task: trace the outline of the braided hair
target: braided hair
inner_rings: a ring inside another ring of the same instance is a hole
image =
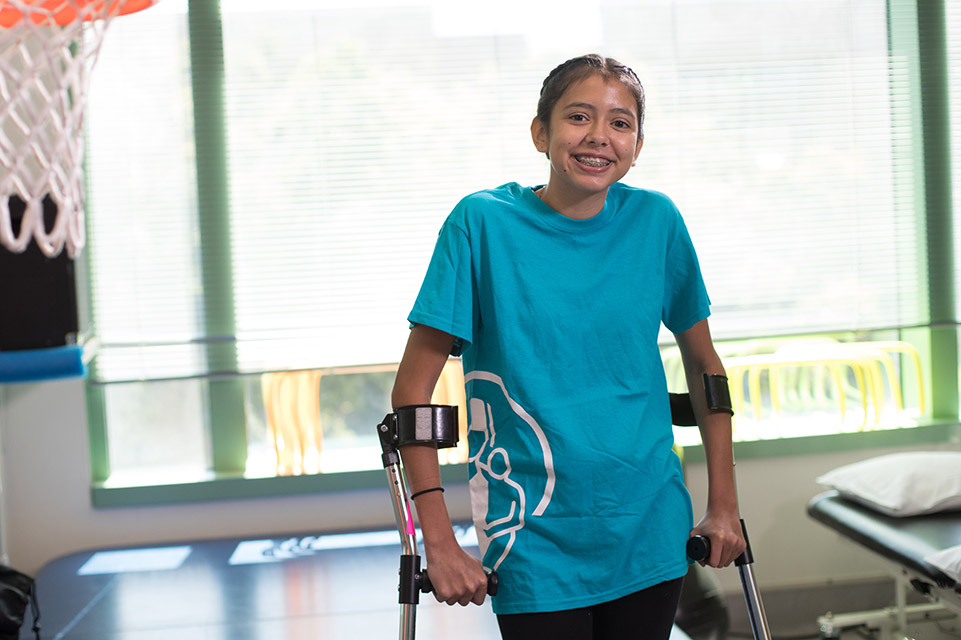
[[[589,54],[568,60],[554,68],[543,82],[537,107],[537,117],[547,128],[553,109],[565,91],[578,81],[596,75],[607,81],[616,80],[621,82],[630,92],[634,98],[637,106],[638,126],[638,140],[643,139],[643,124],[645,112],[645,96],[643,87],[636,73],[629,67],[613,59],[594,54]]]

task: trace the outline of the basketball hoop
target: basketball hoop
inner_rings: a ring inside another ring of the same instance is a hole
[[[114,17],[139,11],[153,5],[155,0],[0,0],[0,244],[13,252],[22,253],[33,239],[47,257],[57,256],[65,247],[70,257],[78,255],[85,244],[83,158],[84,148],[82,133],[87,77],[94,65],[107,27]],[[58,208],[52,225],[44,221],[43,202],[46,197]],[[11,200],[22,200],[14,209],[24,211],[22,216],[11,214]]]

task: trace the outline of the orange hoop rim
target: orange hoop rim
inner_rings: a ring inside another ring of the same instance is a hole
[[[0,0],[0,28],[9,28],[17,26],[27,15],[32,23],[39,25],[53,25],[64,26],[81,21],[92,21],[115,16],[132,14],[148,8],[154,4],[156,0],[18,0],[15,4],[12,0]],[[28,7],[25,11],[23,7]]]

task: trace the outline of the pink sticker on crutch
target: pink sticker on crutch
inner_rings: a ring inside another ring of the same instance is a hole
[[[409,504],[406,505],[407,517],[407,526],[406,533],[409,535],[414,535],[415,531],[413,523],[413,520]]]

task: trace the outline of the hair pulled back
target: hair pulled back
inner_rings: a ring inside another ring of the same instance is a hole
[[[565,91],[577,82],[596,75],[607,81],[618,80],[630,91],[636,102],[638,119],[638,140],[643,139],[643,124],[645,112],[645,97],[643,87],[638,77],[631,68],[611,58],[606,58],[597,54],[589,54],[570,59],[554,68],[543,82],[537,108],[537,117],[544,125],[548,126],[553,109]]]

